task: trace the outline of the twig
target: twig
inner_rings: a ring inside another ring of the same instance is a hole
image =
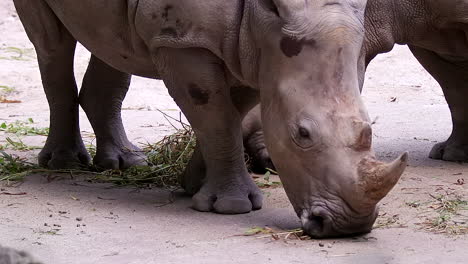
[[[169,115],[158,109],[156,110],[159,111],[172,126],[176,129],[177,129],[168,119],[168,118],[173,120],[179,123],[184,126],[190,127],[191,126],[185,123],[181,120],[181,112],[179,113],[180,115],[180,120],[177,119]]]
[[[0,194],[3,195],[18,196],[24,195],[28,194],[26,192],[14,193],[7,192],[3,192],[1,193]]]

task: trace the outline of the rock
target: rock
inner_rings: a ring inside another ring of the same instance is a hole
[[[3,264],[42,264],[42,263],[35,260],[27,253],[23,251],[19,251],[12,249],[0,246],[0,263]]]

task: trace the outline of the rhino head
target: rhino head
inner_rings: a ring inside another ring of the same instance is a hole
[[[326,237],[369,232],[378,214],[377,204],[397,183],[407,164],[407,152],[389,164],[376,160],[372,148],[372,130],[369,117],[360,96],[360,82],[365,74],[359,65],[363,61],[361,53],[365,33],[364,26],[365,0],[259,0],[257,6],[257,40],[260,52],[258,64],[262,119],[267,147],[280,176],[287,194],[306,232],[315,237]]]

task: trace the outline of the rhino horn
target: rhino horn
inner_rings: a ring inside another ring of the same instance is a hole
[[[358,170],[358,183],[361,191],[364,191],[363,196],[367,204],[374,205],[378,203],[381,199],[385,197],[396,184],[406,168],[408,161],[408,153],[406,152],[391,163],[385,163],[378,161],[372,157],[365,158],[359,163]]]

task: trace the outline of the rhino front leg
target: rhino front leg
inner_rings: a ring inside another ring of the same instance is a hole
[[[57,18],[44,1],[14,0],[15,6],[29,38],[35,47],[43,85],[50,108],[50,132],[45,145],[38,157],[41,166],[53,169],[78,168],[89,164],[90,158],[82,141],[79,127],[78,106],[78,93],[73,70],[73,63],[76,41]]]
[[[206,176],[206,167],[200,147],[200,142],[197,141],[196,147],[184,173],[180,176],[179,181],[186,192],[190,194],[194,194],[198,192],[203,184]],[[245,120],[244,117],[251,115],[249,111],[254,106],[258,104],[259,98],[258,92],[246,86],[237,86],[230,90],[231,98],[241,117]],[[243,120],[242,125],[242,131],[244,139],[244,148],[246,148],[245,141],[246,127]],[[262,138],[261,142],[263,145],[263,134],[260,126],[260,131]]]
[[[195,132],[200,147],[200,151],[206,167],[206,178],[201,188],[193,197],[194,209],[201,211],[214,211],[219,213],[230,214],[246,213],[256,209],[260,209],[262,205],[262,195],[258,188],[253,181],[245,166],[241,130],[241,115],[231,99],[229,86],[226,82],[223,62],[209,52],[202,49],[178,49],[160,48],[155,57],[155,62],[160,70],[171,95],[187,117]]]
[[[432,149],[429,156],[430,158],[449,161],[468,162],[468,60],[462,60],[455,58],[448,58],[442,57],[434,52],[417,47],[411,46],[410,48],[414,55],[428,72],[438,81],[442,88],[450,109],[452,116],[453,130],[451,136],[444,142],[436,144]]]
[[[96,135],[97,148],[94,163],[97,167],[105,169],[124,169],[136,165],[146,165],[146,158],[140,149],[132,144],[127,137],[122,123],[121,114],[121,106],[129,87],[131,79],[131,75],[118,71],[92,55],[83,82],[79,97],[79,101],[86,113]]]

